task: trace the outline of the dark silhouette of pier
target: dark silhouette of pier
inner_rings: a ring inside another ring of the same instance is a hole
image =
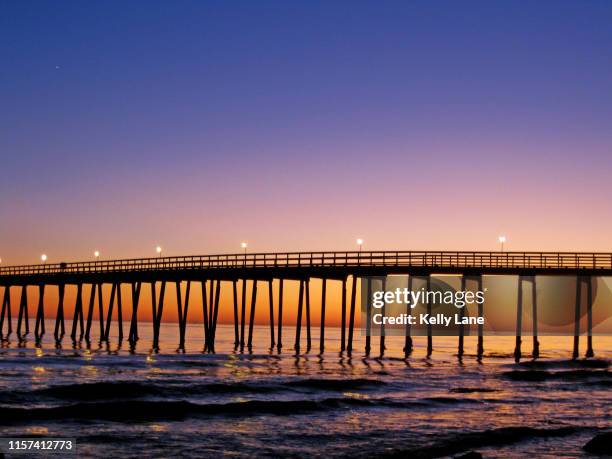
[[[130,284],[132,312],[128,332],[128,341],[133,348],[139,339],[137,314],[144,284],[150,288],[153,324],[153,349],[159,349],[159,338],[167,283],[175,283],[179,326],[178,350],[185,350],[185,335],[191,286],[195,281],[201,285],[203,323],[205,340],[204,352],[214,353],[222,283],[231,283],[233,296],[234,350],[252,350],[255,309],[259,286],[263,284],[269,307],[270,348],[280,352],[283,346],[283,281],[299,281],[299,291],[295,342],[293,348],[297,356],[302,352],[302,329],[305,321],[306,333],[306,354],[312,350],[310,279],[322,279],[322,285],[319,352],[324,353],[327,284],[333,281],[341,283],[341,302],[332,306],[341,308],[341,334],[340,351],[350,356],[353,350],[358,279],[399,274],[408,275],[408,288],[412,289],[412,279],[422,277],[430,285],[431,276],[437,274],[453,274],[462,276],[461,283],[463,290],[467,279],[475,280],[481,291],[483,275],[504,274],[518,276],[518,290],[515,359],[521,359],[523,286],[527,283],[531,285],[533,329],[532,357],[539,357],[537,306],[535,291],[537,275],[560,275],[576,277],[576,313],[573,358],[579,358],[581,288],[587,288],[587,357],[593,357],[592,328],[592,277],[612,275],[612,253],[530,252],[466,252],[392,251],[370,252],[336,252],[257,253],[132,259],[0,267],[0,287],[4,288],[0,321],[0,334],[4,337],[13,333],[10,288],[21,288],[15,331],[20,340],[30,333],[27,286],[37,286],[39,291],[34,328],[34,337],[39,343],[45,333],[44,295],[47,285],[57,286],[59,293],[53,335],[59,346],[65,335],[64,299],[66,286],[73,285],[78,288],[70,336],[73,342],[85,340],[89,344],[93,336],[92,319],[97,305],[99,318],[98,341],[109,343],[113,312],[117,306],[118,341],[124,340],[121,285]],[[404,353],[407,358],[414,349],[409,324],[405,333]],[[483,326],[478,326],[477,354],[480,358],[484,353]],[[274,318],[274,299],[273,282],[278,279],[278,317]],[[459,328],[458,357],[464,354],[464,330]],[[429,327],[427,338],[427,354],[432,355],[433,337]],[[104,284],[111,284],[110,298],[106,302],[101,291]],[[371,349],[371,336],[366,336],[365,353],[369,356]],[[83,299],[83,285],[91,285],[89,298]],[[384,332],[380,338],[380,357],[384,354]],[[481,316],[485,305],[479,305]],[[242,288],[238,298],[238,282]]]

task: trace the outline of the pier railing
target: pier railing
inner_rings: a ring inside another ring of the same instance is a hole
[[[603,269],[612,270],[612,253],[560,252],[470,252],[445,251],[347,251],[343,252],[298,252],[230,254],[109,260],[11,266],[0,268],[0,276],[67,273],[101,273],[147,271],[224,269],[239,268],[345,267],[368,267],[381,266],[437,268],[494,268],[592,270]]]

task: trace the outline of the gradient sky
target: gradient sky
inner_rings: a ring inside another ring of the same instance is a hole
[[[354,249],[356,236],[365,238],[365,249],[497,249],[497,235],[507,234],[509,250],[610,250],[612,179],[612,5],[608,1],[506,2],[334,2],[118,1],[0,2],[0,152],[2,159],[0,189],[0,255],[4,265],[37,262],[43,250],[51,262],[89,259],[96,248],[107,258],[154,255],[155,244],[162,244],[167,255],[235,252],[246,239],[252,251]]]

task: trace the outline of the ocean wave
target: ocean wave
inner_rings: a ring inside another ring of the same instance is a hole
[[[522,427],[506,427],[476,432],[471,432],[450,436],[428,446],[413,448],[397,448],[392,450],[380,451],[376,456],[392,458],[396,457],[427,458],[435,458],[453,455],[482,447],[503,446],[534,438],[543,438],[567,436],[575,433],[579,430],[574,427],[544,428]]]
[[[487,401],[485,400],[469,398],[459,398],[438,396],[436,397],[426,397],[421,400],[437,404],[453,405],[457,404],[468,403],[482,403]]]
[[[256,394],[277,393],[281,391],[289,391],[293,392],[303,389],[311,389],[333,391],[341,391],[361,389],[380,386],[386,384],[380,380],[359,378],[351,379],[335,379],[310,378],[285,381],[263,382],[233,382],[223,383],[219,382],[187,384],[183,381],[179,381],[175,384],[169,384],[165,381],[154,382],[144,381],[107,381],[56,385],[30,391],[24,391],[0,392],[0,403],[11,403],[41,399],[54,399],[76,401],[111,400],[116,399],[135,399],[147,397],[173,397],[177,398],[194,395],[199,396],[211,395]]]
[[[47,408],[29,408],[3,407],[0,411],[0,423],[5,424],[49,420],[55,421],[78,420],[100,420],[124,422],[160,420],[177,420],[189,417],[222,415],[229,416],[245,416],[265,414],[278,415],[289,415],[349,407],[372,406],[375,402],[370,400],[347,397],[316,400],[290,400],[286,401],[270,400],[258,400],[213,404],[201,404],[185,401],[147,401],[137,400],[102,402],[86,402]]]
[[[502,372],[502,376],[515,381],[523,381],[540,382],[550,380],[578,380],[598,378],[601,379],[606,379],[612,377],[612,372],[605,370],[571,370],[557,371],[535,370],[514,370],[510,371]]]
[[[247,400],[247,401],[205,404],[182,400],[133,400],[85,401],[59,406],[27,408],[10,406],[3,406],[0,412],[0,424],[7,424],[46,420],[58,421],[75,420],[100,420],[124,422],[159,420],[174,420],[202,416],[247,416],[268,414],[284,416],[314,412],[339,410],[351,408],[396,409],[431,409],[446,405],[484,403],[489,400],[477,400],[466,398],[438,397],[429,397],[417,399],[389,398],[370,398],[346,396],[317,399],[277,400]]]
[[[499,392],[499,389],[486,388],[470,387],[456,387],[458,388],[453,388],[449,389],[449,392],[454,393],[484,393]]]
[[[282,383],[283,386],[288,387],[310,388],[314,389],[334,391],[339,391],[371,387],[382,386],[386,384],[385,382],[377,379],[356,378],[354,379],[339,379],[317,378],[310,378],[308,379],[301,379],[293,380]]]
[[[603,369],[607,369],[610,365],[610,361],[603,359],[573,359],[569,360],[537,360],[525,361],[514,365],[520,367],[532,369],[543,369],[566,368],[580,368]]]

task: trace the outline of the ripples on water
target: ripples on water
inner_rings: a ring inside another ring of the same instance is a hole
[[[460,364],[456,357],[456,338],[435,337],[433,358],[425,359],[424,338],[415,338],[415,351],[408,361],[402,360],[402,338],[388,336],[385,359],[362,359],[363,340],[357,336],[352,360],[339,356],[339,329],[326,329],[326,352],[322,359],[314,353],[298,359],[291,355],[293,336],[287,327],[283,354],[269,353],[264,344],[269,342],[267,327],[256,327],[253,354],[233,354],[233,326],[220,326],[217,332],[217,355],[200,354],[203,344],[201,326],[188,326],[187,354],[175,354],[178,335],[175,325],[162,326],[161,353],[151,355],[144,325],[135,355],[115,346],[73,350],[67,337],[63,349],[56,349],[48,333],[41,351],[30,342],[20,349],[14,341],[0,349],[0,436],[50,436],[77,437],[79,455],[112,457],[139,456],[175,457],[218,456],[221,451],[230,456],[345,456],[366,457],[376,455],[428,457],[453,455],[468,450],[480,451],[487,457],[580,456],[582,445],[598,431],[611,428],[612,382],[608,368],[612,354],[611,338],[594,337],[597,360],[570,362],[571,338],[541,337],[541,360],[517,365],[512,361],[513,337],[485,338],[485,356],[481,364],[474,357],[475,340],[466,337],[466,355]],[[313,348],[318,349],[318,329],[313,330]],[[529,339],[525,339],[524,353],[529,351]]]

